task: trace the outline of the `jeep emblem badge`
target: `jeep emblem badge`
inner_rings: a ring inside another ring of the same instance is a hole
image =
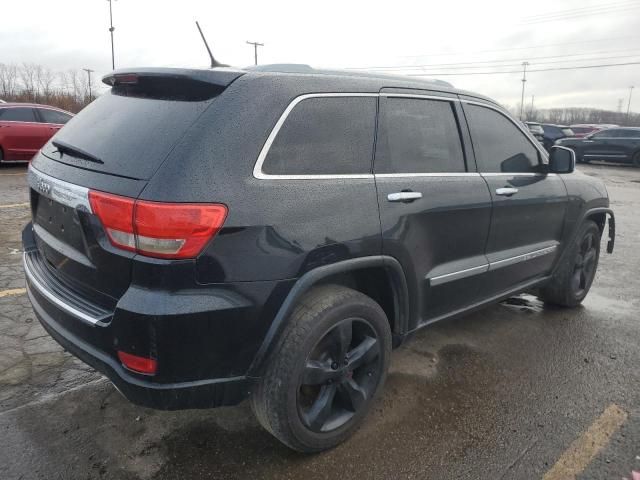
[[[43,180],[39,179],[37,184],[37,188],[40,192],[41,193],[47,195],[50,193],[51,189],[51,185]]]

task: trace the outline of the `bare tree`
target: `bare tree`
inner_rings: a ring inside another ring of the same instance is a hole
[[[37,102],[38,96],[38,88],[36,78],[36,73],[37,67],[35,64],[23,63],[19,70],[19,75],[22,85],[23,92],[29,100]]]
[[[37,65],[35,70],[35,74],[37,87],[39,91],[42,95],[44,97],[45,101],[49,100],[53,92],[53,88],[55,77],[54,73],[50,68]]]
[[[17,93],[17,88],[18,70],[16,64],[0,64],[0,91],[3,97],[11,97]]]

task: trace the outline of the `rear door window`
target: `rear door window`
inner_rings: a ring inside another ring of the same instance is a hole
[[[15,107],[11,108],[7,108],[0,110],[0,121],[6,121],[29,122],[36,122],[35,114],[32,108],[20,107]]]
[[[312,97],[300,101],[292,110],[286,118],[269,149],[262,165],[262,172],[271,175],[331,175],[366,174],[371,172],[376,114],[376,97]]]
[[[387,97],[381,100],[376,152],[375,173],[423,173],[466,172],[465,160],[453,102],[425,99]]]
[[[510,120],[504,115],[490,108],[471,104],[465,106],[465,113],[468,121],[474,149],[480,170],[487,173],[537,173],[540,169],[540,159],[538,150],[524,133]]]

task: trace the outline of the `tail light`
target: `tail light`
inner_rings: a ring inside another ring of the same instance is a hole
[[[104,227],[110,242],[117,247],[151,257],[174,259],[192,258],[198,255],[209,241],[215,236],[225,222],[228,207],[221,204],[167,203],[144,201],[96,191],[89,191],[89,198],[93,212],[97,215]]]

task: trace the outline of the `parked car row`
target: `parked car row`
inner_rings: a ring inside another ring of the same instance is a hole
[[[637,167],[640,167],[640,128],[627,127],[625,128],[609,128],[592,133],[582,138],[563,138],[556,141],[556,145],[570,148],[575,151],[577,161],[587,163],[592,160],[609,161],[624,163],[630,163]]]
[[[21,103],[1,103],[0,108],[0,162],[28,162],[37,152],[58,130],[72,118],[73,114],[57,108],[45,105]]]
[[[621,127],[611,124],[577,124],[569,126],[531,122],[524,122],[532,134],[544,147],[548,151],[555,145],[570,148],[576,152],[577,161],[587,163],[592,160],[609,161],[628,163],[640,167],[640,128],[628,127]]]

